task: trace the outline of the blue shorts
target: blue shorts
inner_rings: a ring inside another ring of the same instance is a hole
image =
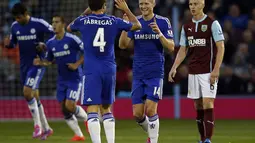
[[[163,79],[161,78],[152,78],[150,79],[133,79],[132,88],[131,96],[132,98],[132,104],[140,104],[144,103],[146,99],[153,100],[151,101],[158,102],[161,98],[162,100],[163,84]]]
[[[22,70],[21,68],[21,73],[20,78],[21,76],[21,82],[23,86],[25,86],[29,87],[33,89],[38,89],[39,87],[39,85],[43,77],[45,70],[45,68],[43,67],[32,66],[30,67],[25,70]]]
[[[116,80],[116,76],[115,72],[114,74],[107,73],[109,74],[104,73],[106,74],[91,73],[93,74],[86,74],[83,78],[84,91],[82,96],[81,99],[81,104],[84,105],[96,105],[107,104],[111,104],[114,102],[115,98],[115,92]]]
[[[82,84],[81,82],[73,83],[61,82],[63,83],[58,83],[57,86],[57,98],[58,102],[61,102],[65,100],[71,100],[75,102],[77,102],[78,101],[81,94]]]

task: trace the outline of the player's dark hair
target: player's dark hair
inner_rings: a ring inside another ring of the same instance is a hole
[[[89,7],[91,10],[92,11],[96,11],[102,9],[103,6],[106,2],[106,0],[88,0]]]
[[[21,3],[16,3],[12,8],[11,12],[13,16],[24,15],[28,12],[28,11],[25,5]]]
[[[58,14],[54,14],[53,17],[54,18],[60,18],[60,21],[63,23],[65,23],[65,21],[64,17]]]

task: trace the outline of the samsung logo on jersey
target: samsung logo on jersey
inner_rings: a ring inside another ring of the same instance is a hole
[[[30,40],[34,40],[38,37],[35,35],[26,35],[22,36],[17,36],[17,38],[19,41]]]
[[[159,39],[159,35],[157,34],[135,34],[135,39],[146,39],[144,40],[149,39]]]
[[[65,56],[70,54],[70,51],[68,49],[67,51],[63,51],[54,53],[54,57],[58,57]]]
[[[84,21],[84,25],[89,24],[103,25],[112,25],[112,20],[101,20],[89,19],[85,19]]]

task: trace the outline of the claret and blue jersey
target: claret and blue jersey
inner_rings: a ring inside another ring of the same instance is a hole
[[[84,57],[85,87],[84,91],[85,97],[83,97],[83,104],[111,104],[114,99],[115,84],[116,74],[116,67],[114,51],[114,45],[116,36],[123,30],[128,31],[132,28],[132,24],[119,18],[118,18],[104,14],[89,14],[91,15],[78,17],[70,26],[72,31],[80,31],[82,35],[82,40],[84,44]]]
[[[10,43],[9,48],[14,48],[17,43],[19,45],[20,59],[21,80],[23,85],[26,86],[34,88],[38,88],[40,80],[41,80],[45,70],[44,68],[37,66],[33,66],[33,62],[34,58],[38,55],[42,57],[44,56],[43,54],[39,53],[36,51],[36,47],[38,42],[44,42],[44,37],[46,33],[53,35],[53,31],[52,26],[42,19],[31,17],[30,18],[28,24],[22,25],[15,21],[12,25],[11,28]]]

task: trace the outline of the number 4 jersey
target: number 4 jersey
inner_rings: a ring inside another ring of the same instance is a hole
[[[84,70],[85,74],[83,82],[84,86],[84,91],[81,98],[81,104],[84,105],[112,104],[114,101],[115,91],[116,71],[116,67],[114,51],[115,37],[116,39],[117,34],[123,30],[128,31],[132,28],[132,24],[121,19],[110,16],[103,14],[98,15],[90,14],[92,15],[77,18],[71,26],[71,30],[73,31],[77,30],[81,32],[84,45]]]
[[[94,72],[107,73],[115,73],[116,71],[116,67],[114,51],[114,45],[117,34],[123,30],[128,31],[132,28],[132,24],[128,22],[116,17],[103,14],[95,15],[97,14],[90,14],[92,15],[78,17],[71,25],[71,30],[74,31],[80,31],[82,35],[82,40],[84,44],[84,56],[85,60],[84,65],[84,70],[85,74],[94,73]]]

